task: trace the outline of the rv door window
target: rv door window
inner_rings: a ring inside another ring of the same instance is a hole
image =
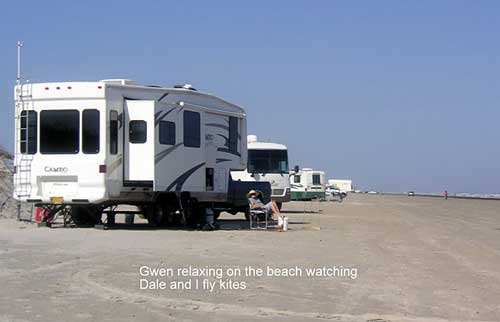
[[[22,111],[20,117],[20,152],[26,154],[35,154],[37,151],[37,111]]]
[[[312,177],[313,185],[321,185],[320,179],[320,175],[318,174],[313,174]]]
[[[238,152],[238,118],[234,117],[229,117],[229,138],[228,136],[229,152],[234,153]]]
[[[129,142],[132,143],[139,143],[137,144],[145,143],[147,140],[147,124],[145,121],[141,120],[132,120],[129,124]]]
[[[83,153],[88,154],[94,154],[99,153],[100,125],[100,114],[98,110],[92,109],[85,109],[82,114],[82,149]]]
[[[115,155],[118,153],[118,130],[119,126],[118,119],[118,115],[117,111],[110,111],[110,144],[109,149],[110,154]]]
[[[294,183],[300,183],[301,176],[299,175],[295,175],[294,178]]]
[[[171,145],[175,145],[176,137],[175,133],[176,129],[175,124],[174,122],[166,121],[160,121],[159,126],[159,138],[160,144]]]
[[[79,121],[79,110],[45,110],[40,112],[40,152],[43,154],[77,154],[79,151],[79,132],[80,128]]]
[[[188,147],[192,147],[199,148],[201,139],[200,140],[201,135],[200,122],[200,114],[196,112],[188,111],[184,111],[184,118],[183,122],[184,128],[184,146]]]

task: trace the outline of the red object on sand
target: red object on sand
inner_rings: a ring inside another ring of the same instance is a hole
[[[35,218],[35,222],[39,222],[38,223],[42,222],[46,215],[47,215],[47,211],[45,210],[41,207],[37,207],[36,210]]]

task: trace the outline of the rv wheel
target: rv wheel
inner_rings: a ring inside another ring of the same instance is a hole
[[[188,205],[184,210],[185,222],[186,226],[193,228],[197,227],[200,221],[201,216],[205,208],[199,207],[197,200],[193,198],[192,197],[189,201]]]
[[[71,207],[71,217],[76,226],[92,226],[96,224],[100,223],[101,219],[102,211],[101,207],[92,205],[86,206],[76,205]]]
[[[165,208],[162,204],[158,203],[154,203],[156,204],[149,205],[144,207],[143,209],[149,224],[152,226],[157,227],[166,226],[168,222],[168,216],[167,212]]]

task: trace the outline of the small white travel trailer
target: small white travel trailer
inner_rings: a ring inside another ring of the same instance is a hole
[[[291,200],[310,200],[318,198],[321,199],[325,198],[325,172],[321,171],[314,170],[310,168],[303,168],[302,170],[296,171],[291,171],[290,181],[291,185]]]
[[[339,191],[346,194],[352,191],[352,180],[342,179],[329,179],[328,181],[328,185],[336,187]]]
[[[190,205],[196,204],[201,208],[227,204],[232,186],[230,170],[246,170],[247,154],[247,141],[240,138],[246,136],[246,115],[243,108],[210,94],[200,92],[188,85],[166,88],[138,85],[129,80],[118,79],[95,82],[73,82],[22,84],[15,87],[16,114],[14,197],[19,200],[44,205],[70,205],[86,214],[73,216],[76,221],[91,223],[98,220],[104,207],[122,204],[139,205],[153,223],[161,223],[174,213],[181,211],[194,211]]]
[[[232,171],[231,173],[234,180],[251,181],[265,181],[270,182],[272,190],[271,199],[275,201],[280,209],[282,203],[290,201],[290,185],[288,161],[288,151],[286,146],[281,144],[266,142],[259,142],[256,135],[249,135],[247,139],[248,156],[247,167],[244,171]]]

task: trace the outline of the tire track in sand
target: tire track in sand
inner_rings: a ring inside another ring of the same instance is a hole
[[[395,322],[399,321],[412,322],[444,322],[459,321],[429,317],[419,317],[399,316],[387,314],[363,314],[359,315],[343,314],[334,314],[307,312],[301,312],[268,308],[262,308],[220,303],[215,303],[179,298],[158,297],[136,292],[131,292],[115,287],[103,284],[91,278],[92,273],[99,273],[91,269],[87,269],[76,273],[73,277],[79,288],[107,300],[119,298],[121,300],[131,304],[144,306],[148,304],[153,305],[157,309],[153,309],[149,305],[148,310],[170,320],[177,320],[173,316],[160,309],[169,309],[175,311],[191,312],[195,314],[216,313],[229,316],[246,317],[255,319],[284,318],[297,318],[313,320],[325,320],[349,322],[370,321],[391,321]],[[479,322],[476,320],[459,320],[462,322]],[[187,317],[182,317],[184,322]],[[495,322],[493,321],[480,321],[483,322]]]

